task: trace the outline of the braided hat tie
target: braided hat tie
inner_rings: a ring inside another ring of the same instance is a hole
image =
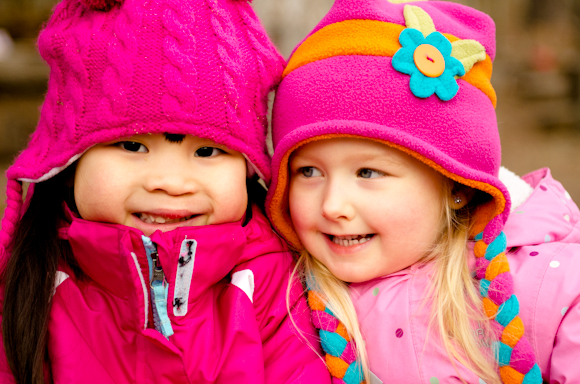
[[[312,312],[312,320],[313,324],[318,330],[322,347],[325,353],[325,360],[330,373],[333,377],[333,384],[359,384],[364,382],[364,379],[360,362],[356,360],[356,349],[354,343],[350,338],[343,323],[339,321],[329,308],[326,306],[320,297],[315,291],[308,290],[308,303]]]
[[[536,362],[533,350],[525,335],[525,327],[519,315],[519,303],[514,291],[513,280],[506,255],[506,235],[502,232],[488,244],[484,240],[484,233],[482,232],[475,237],[476,243],[474,250],[476,258],[476,275],[480,282],[480,293],[483,298],[484,311],[489,318],[494,318],[501,331],[500,340],[495,342],[495,348],[496,358],[498,362],[500,375],[504,383],[515,384],[521,384],[542,383],[540,368]]]

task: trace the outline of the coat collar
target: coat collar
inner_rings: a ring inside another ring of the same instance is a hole
[[[243,220],[238,222],[194,227],[181,227],[169,232],[156,231],[149,237],[157,246],[160,261],[172,294],[177,275],[181,247],[184,240],[193,239],[197,242],[189,301],[194,301],[207,289],[227,276],[236,265],[271,251],[273,247],[278,251],[284,248],[259,210],[253,206],[251,220],[243,227]],[[127,299],[133,289],[143,290],[135,264],[139,265],[142,277],[148,282],[148,263],[141,231],[123,225],[88,221],[74,216],[69,212],[69,222],[63,223],[59,231],[60,237],[69,241],[75,257],[80,267],[89,278],[116,296]]]

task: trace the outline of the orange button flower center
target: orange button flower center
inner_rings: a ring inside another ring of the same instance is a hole
[[[414,52],[414,61],[416,66],[422,74],[428,77],[438,77],[445,71],[445,61],[443,56],[437,48],[429,44],[422,44],[417,47]]]

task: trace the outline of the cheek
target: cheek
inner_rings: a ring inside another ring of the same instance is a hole
[[[94,220],[105,219],[111,216],[113,212],[117,212],[118,202],[121,201],[128,191],[129,177],[121,172],[112,172],[122,167],[113,167],[105,161],[99,160],[99,157],[89,153],[89,156],[84,156],[80,159],[75,172],[74,183],[74,197],[77,208],[82,218],[89,220]]]
[[[215,197],[219,208],[223,216],[227,215],[227,218],[224,217],[224,221],[235,221],[240,219],[245,212],[248,204],[248,198],[246,186],[246,169],[244,160],[243,164],[234,163],[231,167],[216,180],[209,183],[215,187],[220,186],[214,189]]]
[[[311,194],[305,193],[302,189],[291,186],[288,199],[290,217],[295,230],[299,237],[302,239],[309,229],[316,223],[319,212],[316,208],[316,198]]]

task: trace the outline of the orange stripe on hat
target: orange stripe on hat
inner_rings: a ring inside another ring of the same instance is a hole
[[[328,25],[309,36],[293,53],[284,72],[283,77],[300,67],[309,63],[337,56],[359,55],[392,57],[401,47],[398,39],[401,32],[406,27],[397,24],[374,20],[348,20]],[[493,64],[490,57],[486,54],[486,60],[476,63],[473,67],[462,79],[484,92],[490,99],[495,109],[497,101],[497,96],[490,82]],[[451,42],[457,41],[461,39],[446,33],[442,34]]]

